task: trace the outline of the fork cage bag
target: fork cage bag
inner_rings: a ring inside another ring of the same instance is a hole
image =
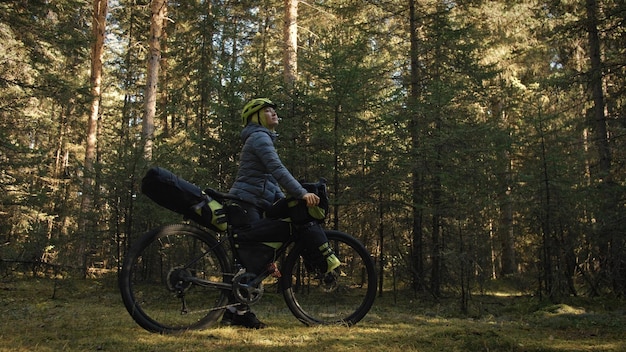
[[[141,187],[141,191],[153,201],[163,207],[180,214],[184,215],[185,218],[196,222],[202,225],[218,231],[224,231],[226,228],[226,218],[223,212],[223,206],[218,202],[210,197],[197,186],[179,177],[170,171],[160,167],[151,167],[142,180]]]

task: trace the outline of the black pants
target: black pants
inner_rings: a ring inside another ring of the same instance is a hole
[[[302,224],[295,224],[280,218],[268,218],[264,216],[265,211],[249,203],[241,202],[237,214],[237,219],[229,219],[238,225],[233,225],[233,230],[236,248],[240,259],[247,271],[259,275],[266,269],[268,264],[274,261],[274,249],[263,244],[262,242],[286,242],[291,236],[297,236],[296,240],[305,242],[305,259],[313,264],[318,264],[325,261],[319,247],[328,242],[327,237],[321,224],[314,221]],[[236,300],[233,295],[229,301],[233,304]],[[285,219],[290,214],[284,214]]]
[[[319,247],[328,241],[323,228],[318,222],[312,221],[305,223],[294,223],[286,221],[281,218],[289,218],[289,213],[281,214],[274,211],[261,209],[251,204],[242,202],[239,205],[245,213],[246,219],[245,224],[240,228],[235,230],[237,236],[240,241],[262,242],[285,242],[292,236],[297,236],[296,240],[301,240],[306,243],[306,247],[311,253],[315,253]],[[275,216],[271,218],[263,216],[267,213],[271,213]],[[289,210],[285,208],[280,211],[282,212]]]

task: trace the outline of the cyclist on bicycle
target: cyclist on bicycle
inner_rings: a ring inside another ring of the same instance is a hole
[[[275,110],[276,106],[272,101],[266,98],[256,98],[247,103],[244,107],[241,115],[244,127],[241,133],[243,144],[240,156],[239,167],[235,182],[229,192],[246,201],[239,204],[247,212],[247,221],[253,235],[256,228],[274,224],[285,235],[290,235],[291,227],[285,227],[285,223],[278,219],[267,219],[264,214],[274,203],[285,197],[281,187],[293,198],[304,200],[309,207],[318,205],[320,198],[314,193],[307,192],[283,164],[278,155],[273,142],[277,137],[275,130],[279,123],[279,119]],[[320,225],[312,222],[297,228],[299,234],[307,244],[312,257],[308,259],[311,266],[323,273],[330,272],[339,266],[340,262],[330,248],[326,235]],[[258,329],[266,327],[246,305],[238,305],[237,309],[231,308],[225,311],[222,321],[222,325],[235,325]],[[260,268],[247,268],[248,270],[259,274]]]

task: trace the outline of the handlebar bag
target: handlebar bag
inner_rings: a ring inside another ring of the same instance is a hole
[[[322,182],[316,183],[300,183],[308,192],[317,194],[320,198],[318,206],[308,207],[304,200],[295,198],[290,196],[279,200],[272,205],[266,212],[266,216],[273,218],[289,218],[295,224],[302,224],[312,222],[323,223],[328,215],[329,205],[329,199],[327,193],[326,184]]]

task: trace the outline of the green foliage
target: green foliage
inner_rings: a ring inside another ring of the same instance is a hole
[[[526,290],[558,300],[573,294],[623,294],[626,286],[624,252],[624,85],[623,3],[607,0],[599,1],[597,23],[602,49],[602,74],[612,183],[605,183],[600,170],[599,137],[591,112],[595,104],[588,89],[591,76],[587,37],[587,10],[581,2],[441,1],[415,0],[415,44],[411,42],[408,1],[364,2],[352,1],[298,2],[298,79],[293,89],[283,82],[283,1],[269,0],[260,2],[170,1],[164,35],[152,164],[164,166],[197,185],[227,191],[236,172],[240,140],[240,108],[250,97],[267,96],[279,103],[279,154],[298,179],[328,178],[332,205],[328,225],[358,236],[377,259],[383,286],[390,291],[413,287],[437,296],[461,295],[465,311],[471,310],[470,294],[482,291],[493,278],[510,277],[532,285]],[[94,210],[80,213],[83,173],[86,119],[90,108],[91,3],[82,0],[1,2],[0,15],[0,259],[42,262],[76,269],[86,257],[88,266],[115,269],[129,244],[143,232],[161,222],[179,221],[179,217],[155,206],[140,194],[139,181],[149,166],[143,161],[141,136],[150,2],[123,0],[109,10],[95,172]],[[489,348],[516,350],[513,341],[485,335]],[[80,217],[93,220],[94,228],[78,233]],[[479,348],[469,341],[466,349]],[[459,330],[448,335],[458,339]]]
[[[83,69],[88,66],[88,27],[85,21],[85,3],[81,1],[68,1],[64,3],[73,11],[66,11],[63,5],[57,3],[35,2],[20,2],[2,3],[0,25],[0,122],[2,131],[0,149],[2,202],[0,206],[2,235],[1,259],[28,261],[45,261],[56,264],[68,262],[62,253],[73,246],[68,237],[76,221],[68,216],[69,204],[75,203],[77,190],[70,179],[77,169],[75,152],[80,149],[82,126],[80,115],[84,112],[84,87],[88,86]]]

